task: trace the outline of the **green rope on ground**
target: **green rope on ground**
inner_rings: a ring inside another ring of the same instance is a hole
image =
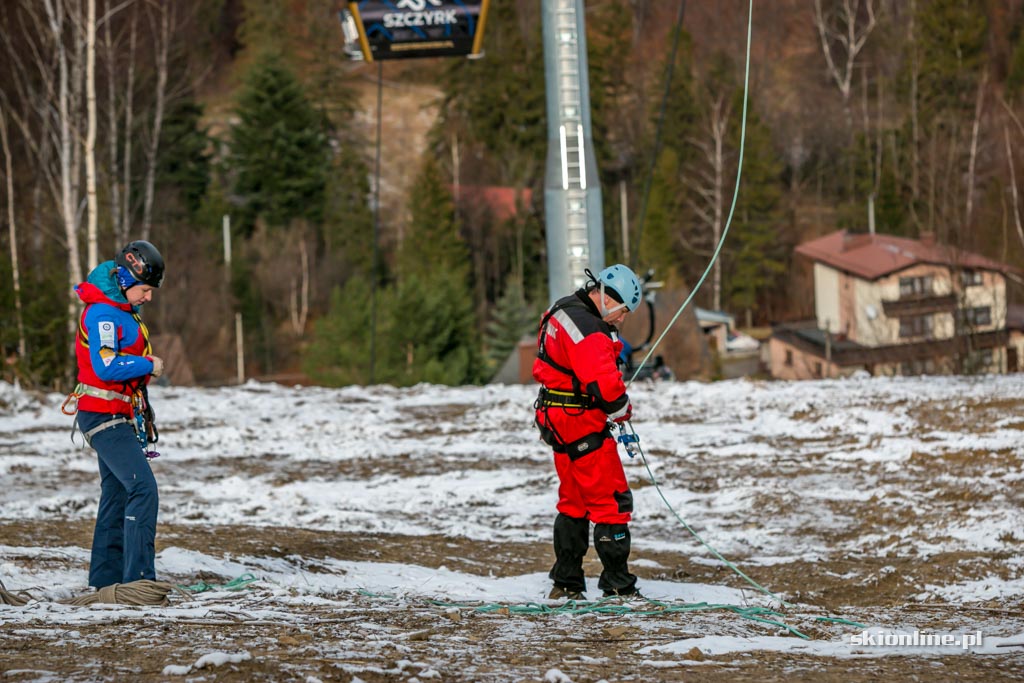
[[[868,629],[866,625],[847,619],[836,617],[814,617],[818,621],[848,625],[863,629]]]
[[[435,606],[449,608],[471,609],[479,613],[535,614],[544,615],[573,614],[602,614],[648,616],[701,611],[723,611],[732,613],[742,618],[776,626],[806,640],[810,637],[782,621],[783,614],[765,607],[704,603],[674,604],[645,598],[645,602],[654,608],[646,608],[642,603],[626,604],[613,597],[595,601],[580,601],[570,600],[559,606],[553,606],[541,603],[510,604],[490,603],[479,605],[439,601],[430,601]]]
[[[239,591],[244,589],[253,583],[259,581],[258,577],[251,573],[245,573],[224,584],[211,584],[201,580],[197,583],[189,586],[182,585],[178,586],[183,590],[193,593],[197,593],[222,590],[227,591]]]

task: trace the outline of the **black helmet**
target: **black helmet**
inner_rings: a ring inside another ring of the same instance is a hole
[[[127,244],[115,258],[115,263],[128,269],[136,280],[144,284],[159,288],[163,279],[165,267],[164,259],[154,245],[147,241],[137,240]]]

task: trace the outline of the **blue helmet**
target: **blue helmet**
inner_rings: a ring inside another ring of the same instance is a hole
[[[642,288],[638,277],[630,268],[622,264],[617,264],[605,268],[597,275],[596,283],[606,289],[612,297],[625,305],[631,313],[639,307],[642,296]]]

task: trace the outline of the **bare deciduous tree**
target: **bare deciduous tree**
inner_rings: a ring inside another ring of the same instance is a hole
[[[984,99],[988,77],[988,72],[986,68],[979,83],[973,122],[969,158],[968,172],[966,182],[966,207],[964,228],[969,230],[973,214],[974,199],[978,149]]]
[[[838,0],[827,12],[823,9],[822,0],[814,0],[814,22],[819,34],[822,48],[829,74],[835,82],[841,94],[848,124],[852,129],[852,114],[849,103],[856,60],[863,49],[869,36],[877,24],[874,9],[874,0],[865,0],[866,20],[860,21],[860,12],[861,0]]]
[[[703,163],[695,166],[691,185],[697,196],[686,200],[706,231],[698,227],[697,234],[711,234],[709,253],[719,242],[723,230],[725,193],[726,149],[725,145],[732,108],[731,99],[724,94],[720,94],[713,98],[705,117],[707,137],[689,140],[700,151]],[[721,310],[721,259],[716,259],[712,271],[712,306],[714,310]],[[695,245],[683,236],[684,246],[693,251],[698,251],[703,245]]]
[[[21,0],[12,13],[20,29],[18,37],[22,42],[16,45],[12,34],[0,30],[0,40],[11,62],[13,79],[9,86],[25,108],[24,114],[7,107],[13,121],[21,132],[30,156],[52,197],[63,227],[63,238],[58,237],[67,250],[69,286],[67,332],[74,335],[77,301],[70,288],[82,280],[78,233],[80,199],[79,195],[81,107],[75,104],[81,99],[82,71],[77,61],[84,53],[81,16],[73,14],[80,9],[80,3],[67,3],[63,0]],[[5,87],[0,95],[6,102],[10,99]]]
[[[167,97],[168,65],[168,54],[170,49],[172,16],[174,12],[174,4],[157,1],[149,3],[147,13],[151,26],[151,33],[154,39],[156,74],[155,101],[150,139],[146,152],[146,167],[145,189],[141,235],[143,239],[150,239],[152,224],[152,210],[154,198],[156,173],[160,138]],[[155,6],[158,17],[154,18],[152,8]]]
[[[96,0],[87,0],[86,35],[86,94],[87,128],[85,143],[85,160],[88,225],[87,230],[87,265],[89,272],[99,264],[97,244],[98,220],[96,169],[96,141],[97,119],[95,65],[96,59]]]
[[[27,348],[23,321],[17,239],[16,221],[14,207],[13,164],[5,113],[0,108],[0,141],[5,157],[5,169],[7,204],[12,272],[13,289],[18,337],[18,350],[20,359],[24,361],[27,354]]]

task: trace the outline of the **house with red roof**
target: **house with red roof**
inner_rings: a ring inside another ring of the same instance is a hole
[[[897,375],[1018,372],[1024,353],[1024,332],[1018,316],[1008,316],[1006,277],[1019,274],[1011,266],[947,245],[939,244],[928,234],[917,240],[881,234],[859,234],[841,230],[798,245],[796,253],[812,261],[815,319],[775,325],[770,342],[770,367],[773,378],[802,379],[845,376],[862,369],[874,375]]]

